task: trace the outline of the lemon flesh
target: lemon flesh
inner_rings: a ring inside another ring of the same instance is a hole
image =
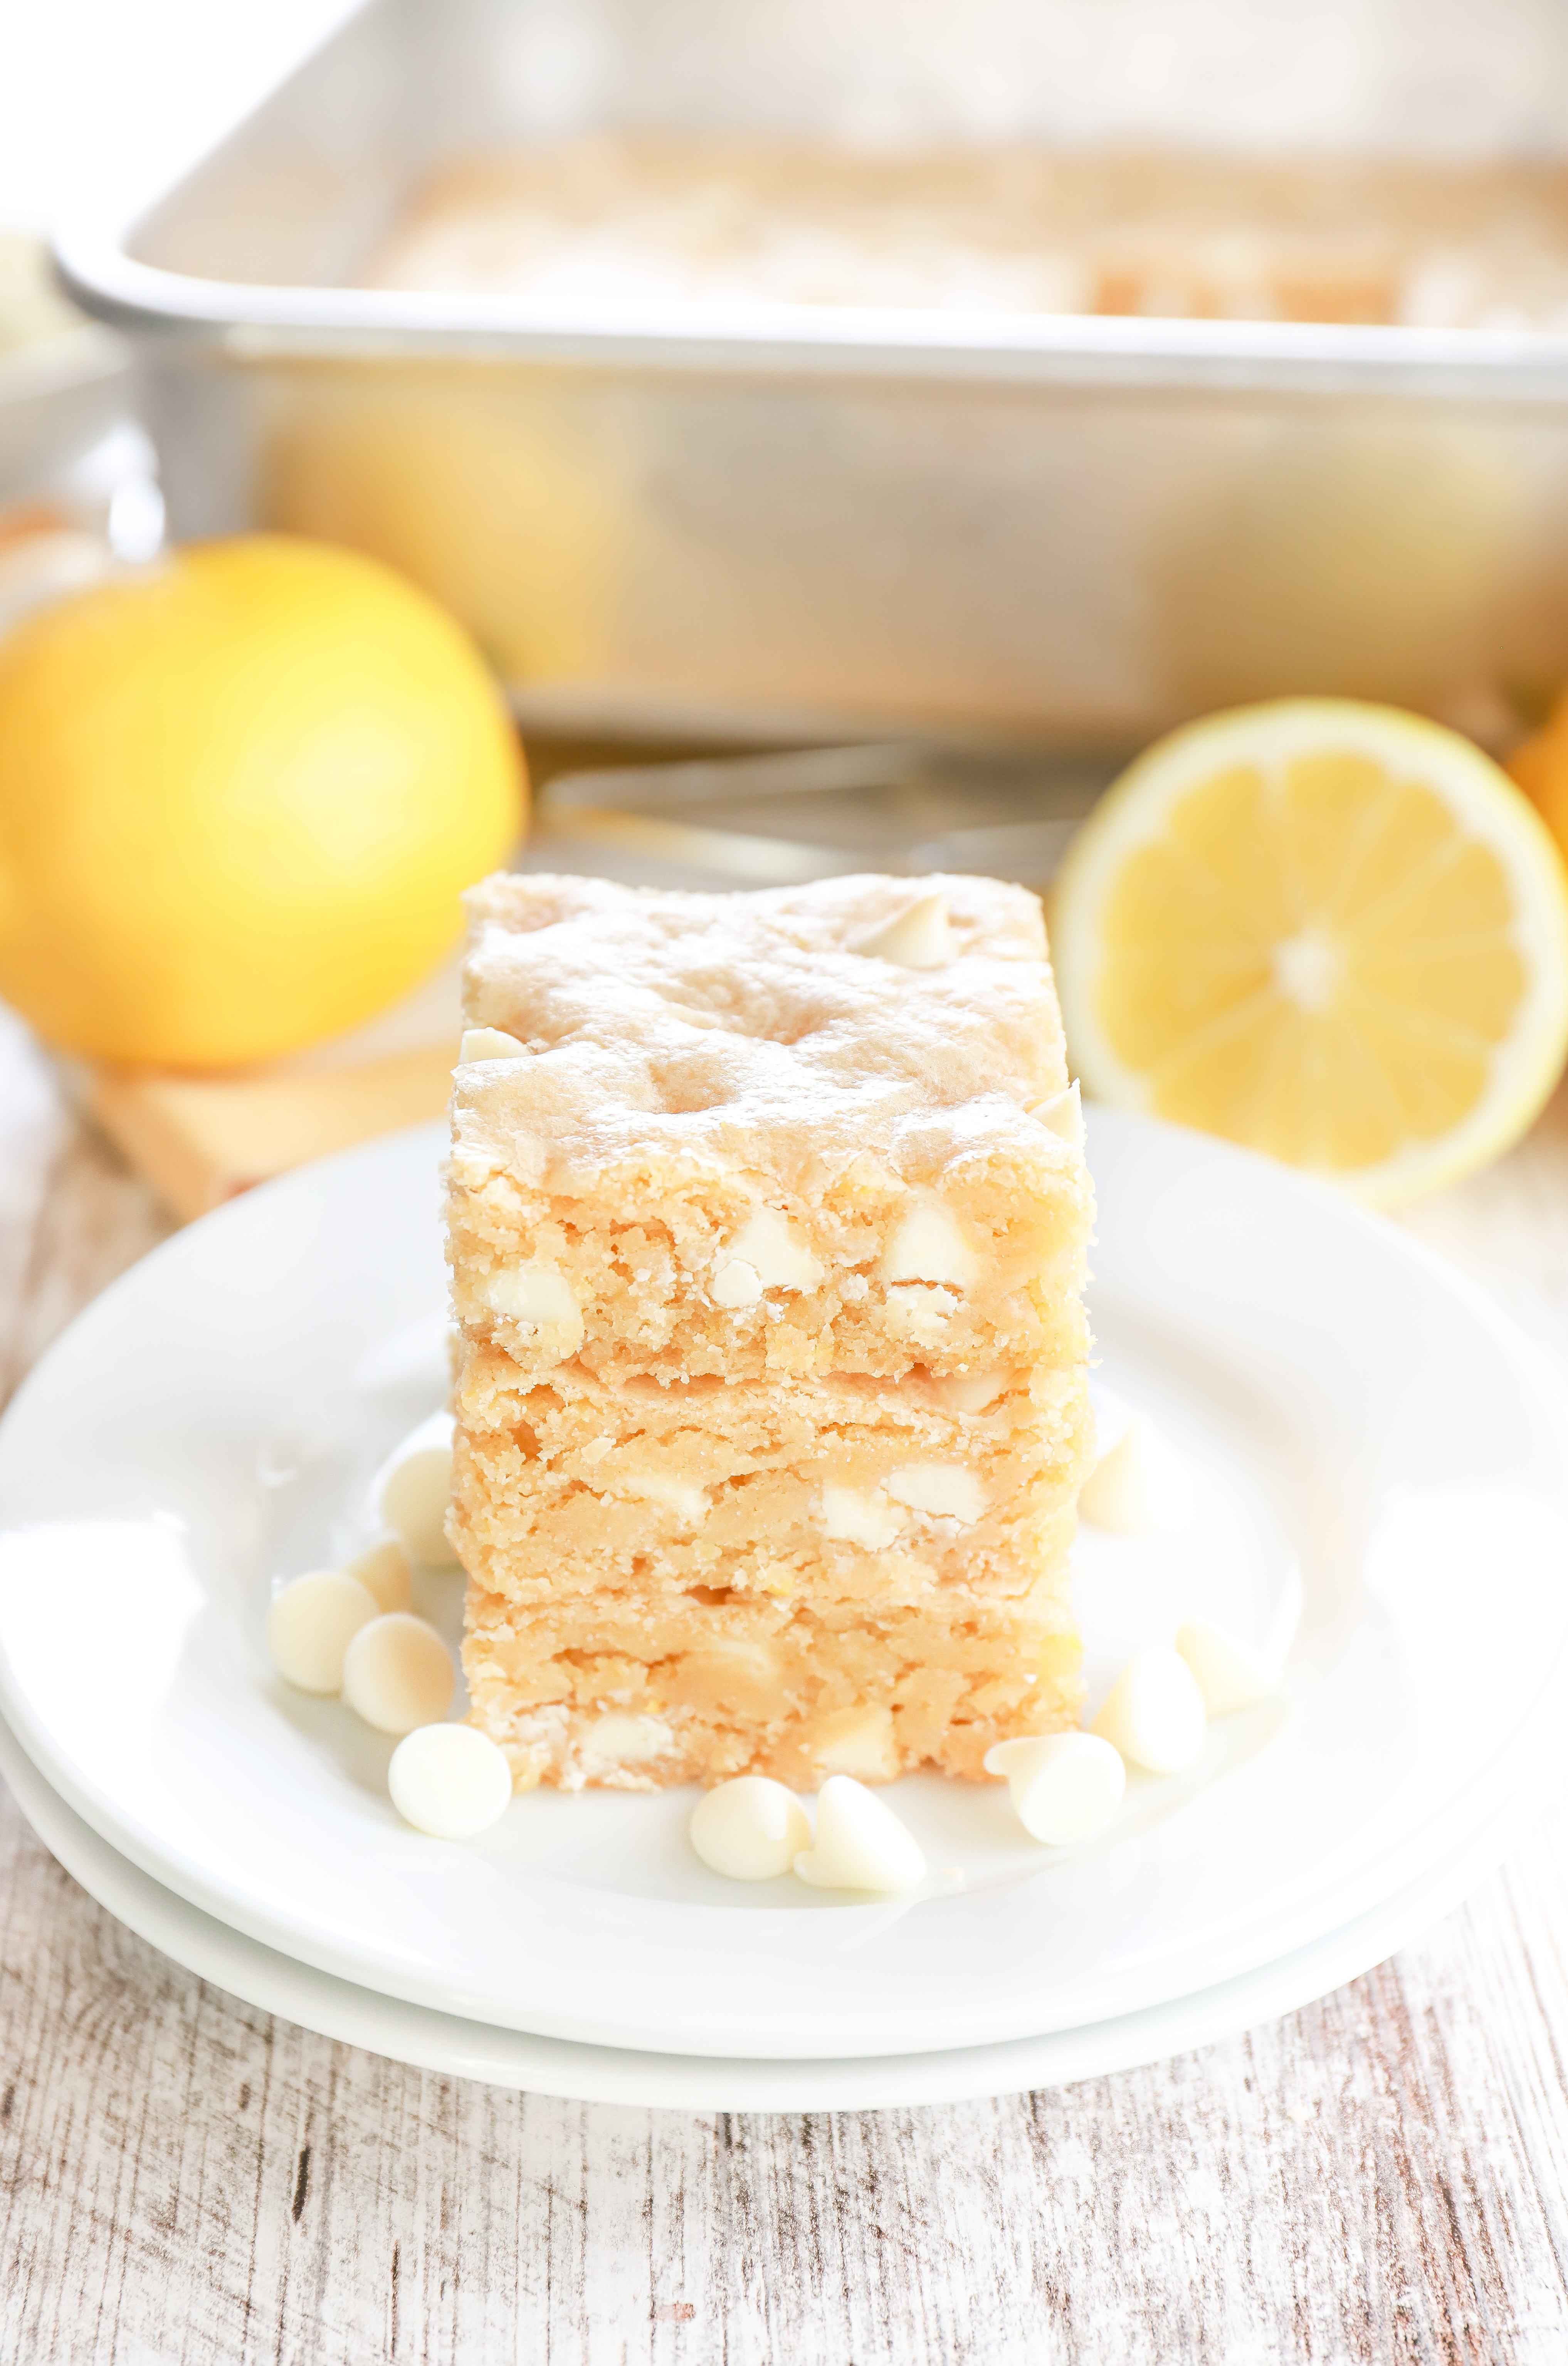
[[[1069,1044],[1087,1089],[1100,1098],[1213,1132],[1331,1177],[1381,1205],[1411,1200],[1472,1170],[1518,1138],[1551,1091],[1568,1052],[1568,877],[1549,831],[1501,770],[1458,735],[1394,710],[1347,701],[1294,700],[1242,710],[1183,728],[1147,751],[1109,793],[1075,840],[1057,886],[1052,939]]]
[[[432,970],[461,933],[460,889],[504,860],[521,832],[525,789],[519,748],[500,693],[470,640],[434,602],[379,564],[333,547],[273,535],[197,546],[33,615],[0,642],[0,992],[54,1045],[117,1061],[203,1071],[275,1057],[351,1027],[398,999]]]

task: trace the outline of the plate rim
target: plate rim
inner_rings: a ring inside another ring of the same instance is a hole
[[[60,1797],[0,1718],[0,1773],[37,1838],[101,1908],[184,1969],[259,2011],[412,2068],[561,2100],[615,2107],[761,2113],[903,2110],[1007,2097],[1119,2074],[1225,2041],[1304,2008],[1376,1967],[1458,1909],[1503,1860],[1506,1815],[1500,1807],[1479,1833],[1418,1878],[1345,1925],[1236,1977],[1104,2022],[973,2046],[884,2056],[760,2057],[685,2055],[547,2036],[455,2015],[352,1982],[272,1947],[207,1913],[129,1860]]]
[[[257,1944],[355,1986],[424,2011],[446,2011],[480,2025],[502,2025],[486,2006],[433,1993],[428,1978],[401,1977],[388,1962],[351,1961],[338,1950],[256,1914],[243,1894],[171,1857],[159,1837],[76,1781],[26,1699],[15,1694],[8,1655],[0,1651],[0,1706],[26,1752],[63,1804],[147,1878]],[[1135,1141],[1153,1132],[1221,1163],[1238,1160],[1250,1176],[1376,1242],[1484,1329],[1527,1376],[1568,1442],[1568,1394],[1542,1355],[1483,1290],[1389,1219],[1255,1153],[1137,1114],[1095,1109],[1090,1113],[1091,1138],[1103,1125]],[[350,1148],[260,1187],[160,1244],[86,1306],[30,1372],[0,1425],[0,1437],[47,1376],[54,1358],[126,1288],[161,1261],[178,1257],[189,1234],[251,1222],[254,1204],[286,1195],[309,1197],[321,1173],[439,1149],[446,1128],[438,1120]],[[1323,1932],[1370,1910],[1439,1861],[1454,1839],[1451,1826],[1440,1841],[1429,1819],[1413,1824],[1397,1851],[1381,1853],[1378,1870],[1335,1892],[1349,1910],[1325,1922],[1320,1909],[1285,1918],[1286,1937],[1269,1942],[1232,1977],[1243,1977],[1309,1944]],[[1147,1994],[1134,1993],[1117,2018],[1169,2004],[1216,1985],[1197,1970],[1174,1974],[1170,1966],[1149,1978]],[[530,2008],[510,2026],[558,2044],[615,2044],[558,2014]],[[960,2047],[1012,2043],[1092,2024],[1081,2012],[1060,2021],[1044,2007],[1030,2009],[1031,2026],[956,2041]],[[677,2034],[665,2045],[639,2029],[633,2049],[683,2056],[691,2045]],[[784,2045],[770,2059],[819,2059],[803,2045]],[[912,2047],[905,2032],[898,2054],[951,2052],[951,2042]],[[1461,1841],[1480,1830],[1479,1804]],[[840,2058],[857,2058],[852,2042]]]

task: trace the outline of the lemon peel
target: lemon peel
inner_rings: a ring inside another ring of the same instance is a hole
[[[1568,1052],[1568,874],[1550,831],[1502,769],[1455,732],[1398,710],[1348,700],[1293,699],[1233,711],[1174,731],[1138,759],[1091,814],[1070,848],[1053,900],[1053,952],[1071,1055],[1091,1096],[1225,1136],[1337,1180],[1375,1205],[1402,1205],[1456,1180],[1499,1155],[1525,1132],[1553,1088]]]
[[[353,1027],[399,999],[434,968],[462,931],[461,889],[505,860],[522,830],[525,781],[515,733],[498,688],[468,637],[429,597],[376,561],[328,546],[265,535],[194,546],[29,614],[0,642],[0,994],[60,1049],[118,1062],[202,1072],[275,1058]]]

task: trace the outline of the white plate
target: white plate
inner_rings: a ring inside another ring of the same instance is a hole
[[[1307,2004],[1382,1961],[1458,1905],[1495,1864],[1507,1828],[1502,1819],[1366,1916],[1276,1963],[1203,1992],[1103,2023],[973,2049],[843,2060],[750,2060],[626,2050],[539,2037],[446,2014],[356,1987],[265,1947],[186,1903],[118,1854],[58,1797],[0,1722],[0,1770],[41,1840],[96,1900],[184,1966],[250,2003],[328,2036],[422,2068],[530,2092],[589,2101],[703,2111],[811,2112],[914,2107],[1035,2090],[1111,2074],[1224,2039]]]
[[[1544,1368],[1487,1305],[1392,1228],[1263,1161],[1150,1122],[1096,1113],[1090,1145],[1100,1200],[1094,1306],[1110,1381],[1156,1412],[1191,1468],[1194,1498],[1182,1528],[1156,1541],[1086,1538],[1082,1594],[1093,1684],[1105,1683],[1120,1653],[1203,1604],[1260,1635],[1294,1563],[1308,1606],[1281,1700],[1218,1725],[1189,1776],[1134,1779],[1115,1825],[1088,1849],[1048,1855],[1021,1837],[1001,1789],[914,1778],[892,1794],[928,1847],[929,1895],[870,1903],[804,1891],[787,1876],[761,1893],[705,1873],[684,1842],[690,1795],[532,1794],[474,1844],[433,1843],[400,1824],[383,1790],[389,1745],[333,1703],[301,1699],[271,1674],[262,1637],[270,1582],[341,1550],[384,1453],[440,1395],[446,1298],[436,1225],[437,1129],[386,1140],[261,1189],[168,1242],[88,1309],[21,1391],[0,1434],[0,1708],[52,1787],[120,1853],[192,1904],[322,1971],[437,2010],[549,2036],[686,2054],[812,2057],[947,2050],[1104,2022],[1236,1977],[1358,1918],[1467,1842],[1553,1667],[1563,1626],[1568,1414]],[[425,1597],[457,1630],[457,1583],[429,1579]]]

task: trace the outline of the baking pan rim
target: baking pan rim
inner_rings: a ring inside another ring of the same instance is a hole
[[[1419,396],[1560,402],[1568,400],[1568,333],[1513,329],[1437,330],[1393,326],[790,306],[684,304],[553,310],[489,295],[233,283],[186,276],[138,261],[126,251],[134,226],[96,220],[66,224],[54,240],[55,270],[65,291],[88,315],[118,329],[215,349],[232,359],[470,359],[643,372],[964,380],[994,384]]]

